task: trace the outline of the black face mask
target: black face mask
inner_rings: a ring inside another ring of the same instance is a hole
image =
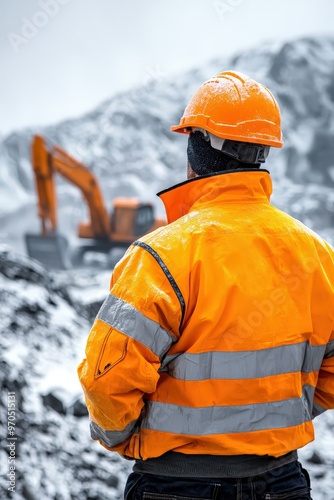
[[[197,131],[189,134],[187,153],[189,162],[193,171],[199,175],[203,175],[221,171],[230,170],[241,168],[259,168],[259,164],[244,163],[237,160],[228,155],[223,152],[213,148],[208,141],[206,141],[202,133]]]

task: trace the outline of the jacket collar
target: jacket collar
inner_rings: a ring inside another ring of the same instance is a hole
[[[198,177],[183,182],[163,191],[159,192],[158,195],[164,204],[166,212],[168,223],[172,222],[193,210],[199,209],[205,205],[212,205],[238,201],[243,202],[257,201],[268,202],[272,193],[272,184],[270,175],[267,170],[263,170],[243,169],[216,173]]]

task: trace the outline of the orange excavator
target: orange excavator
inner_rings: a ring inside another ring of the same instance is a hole
[[[83,164],[70,155],[59,146],[49,144],[43,136],[35,135],[32,141],[32,166],[35,177],[35,183],[38,201],[38,215],[41,221],[41,234],[26,234],[25,238],[28,255],[40,261],[48,267],[60,269],[68,269],[81,260],[86,252],[97,252],[109,254],[112,249],[117,248],[125,249],[137,238],[167,223],[161,219],[155,219],[153,205],[149,203],[144,203],[132,198],[114,198],[113,203],[113,209],[111,215],[107,211],[98,182],[94,174]],[[90,220],[86,222],[81,222],[78,227],[78,237],[88,240],[76,250],[75,255],[71,252],[67,239],[62,235],[58,233],[57,212],[57,202],[54,173],[60,174],[65,178],[80,189],[88,207]]]

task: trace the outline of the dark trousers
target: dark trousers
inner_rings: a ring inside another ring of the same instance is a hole
[[[309,474],[303,469],[298,461],[295,461],[255,477],[241,478],[189,478],[173,477],[134,473],[130,474],[125,489],[125,500],[138,500],[142,499],[151,500],[237,500],[311,500]]]

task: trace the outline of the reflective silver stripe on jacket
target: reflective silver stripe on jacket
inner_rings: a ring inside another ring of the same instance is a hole
[[[146,414],[140,427],[163,432],[197,436],[232,433],[238,433],[292,427],[310,421],[313,403],[314,387],[304,385],[302,397],[271,402],[233,406],[213,406],[196,408],[150,401],[147,403]]]
[[[300,343],[280,346],[266,349],[247,351],[225,352],[206,352],[198,354],[188,353],[183,353],[176,355],[166,355],[160,372],[165,372],[176,379],[196,381],[210,379],[225,379],[230,380],[259,378],[294,372],[305,372],[318,371],[320,367],[325,353],[326,345],[314,346],[305,341]]]
[[[327,345],[324,358],[329,358],[334,356],[334,340],[330,342]]]
[[[121,443],[125,440],[130,437],[132,433],[137,421],[131,422],[124,430],[120,431],[107,431],[98,426],[94,421],[90,421],[90,427],[91,437],[94,439],[98,439],[102,441],[106,446],[111,447]]]
[[[97,316],[98,319],[128,336],[138,341],[147,347],[160,358],[167,352],[170,347],[177,339],[157,323],[147,317],[132,306],[110,293],[105,300]]]
[[[314,418],[326,411],[328,410],[315,402],[313,403],[312,418]]]

